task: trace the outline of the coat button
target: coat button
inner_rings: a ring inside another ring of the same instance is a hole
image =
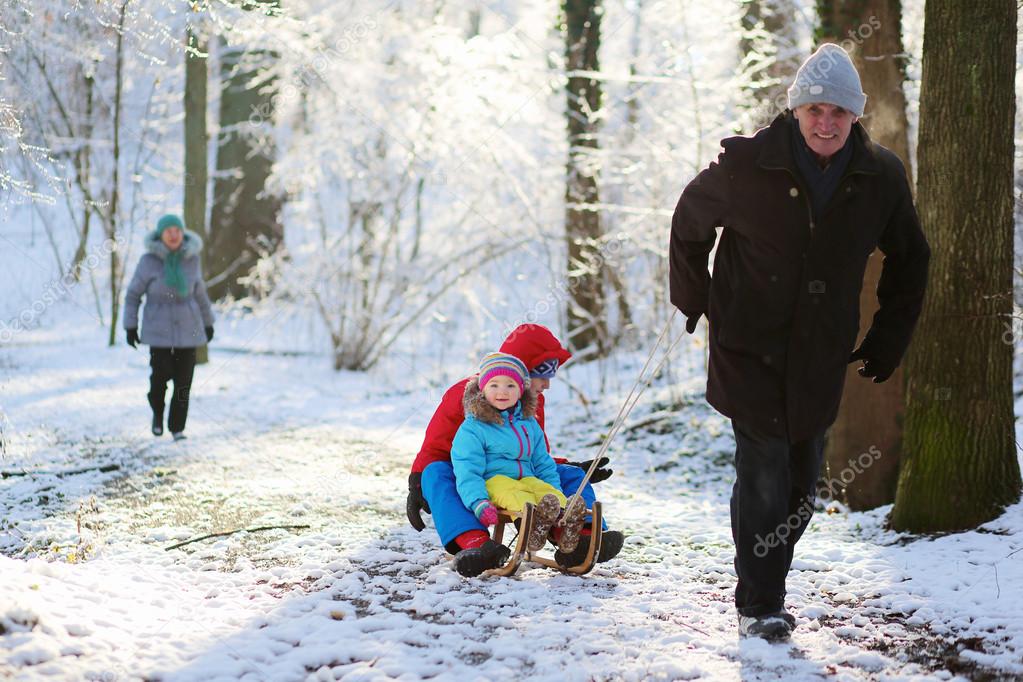
[[[777,275],[771,275],[770,277],[770,281],[773,282],[777,282],[778,280],[778,279]]]
[[[847,186],[845,189],[846,193],[851,192],[851,186]]]
[[[796,187],[792,187],[791,189],[790,187],[789,193],[791,197],[796,197],[799,195],[799,191]]]
[[[771,356],[767,355],[764,355],[762,359],[764,363],[765,364],[770,365],[772,361]]]

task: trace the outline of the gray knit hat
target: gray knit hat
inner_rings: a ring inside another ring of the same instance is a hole
[[[862,116],[867,96],[863,93],[859,75],[848,54],[841,46],[833,43],[824,44],[800,66],[793,84],[788,90],[788,108],[793,109],[804,104],[819,103],[829,103],[846,109],[858,117]]]

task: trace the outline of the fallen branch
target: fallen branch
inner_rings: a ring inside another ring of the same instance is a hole
[[[311,525],[281,525],[263,526],[251,528],[242,528],[228,531],[213,533],[194,538],[166,547],[165,550],[168,551],[193,543],[216,537],[222,537],[227,536],[241,532],[255,532],[267,530],[282,529],[308,529]]]
[[[10,477],[42,475],[52,475],[60,477],[75,475],[92,471],[108,472],[120,469],[120,465],[116,464],[101,465],[61,471],[32,471],[28,470],[14,471],[0,471],[0,478],[6,479]]]

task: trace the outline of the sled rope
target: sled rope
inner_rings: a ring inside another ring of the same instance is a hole
[[[611,443],[620,430],[644,391],[652,381],[686,333],[684,329],[666,350],[663,356],[654,369],[647,376],[647,370],[652,362],[658,348],[666,336],[678,312],[676,308],[652,348],[645,363],[611,426],[607,434],[577,490],[566,503],[565,510],[569,509],[581,499],[581,493],[590,480],[596,470],[601,459],[606,453]],[[566,513],[558,523],[563,526]]]

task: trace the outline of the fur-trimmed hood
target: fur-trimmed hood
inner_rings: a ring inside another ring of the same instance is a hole
[[[481,500],[491,499],[485,482],[495,476],[504,476],[514,480],[537,478],[560,490],[560,478],[556,464],[549,454],[544,433],[534,415],[538,401],[538,395],[527,391],[514,407],[501,411],[494,408],[486,402],[477,377],[472,377],[466,381],[463,393],[464,419],[458,428],[450,446],[450,457],[459,496],[467,508],[473,508]]]
[[[483,422],[502,426],[505,422],[502,412],[498,410],[487,402],[479,383],[479,377],[475,376],[470,379],[466,385],[463,397],[463,407],[466,415],[470,415]],[[527,419],[535,416],[537,405],[537,395],[528,388],[526,388],[515,407],[515,416]]]
[[[181,245],[179,248],[183,259],[198,255],[202,252],[203,242],[200,236],[195,232],[185,229],[183,232],[184,237]],[[147,235],[145,239],[145,247],[147,252],[158,257],[162,262],[170,252],[155,230]]]

